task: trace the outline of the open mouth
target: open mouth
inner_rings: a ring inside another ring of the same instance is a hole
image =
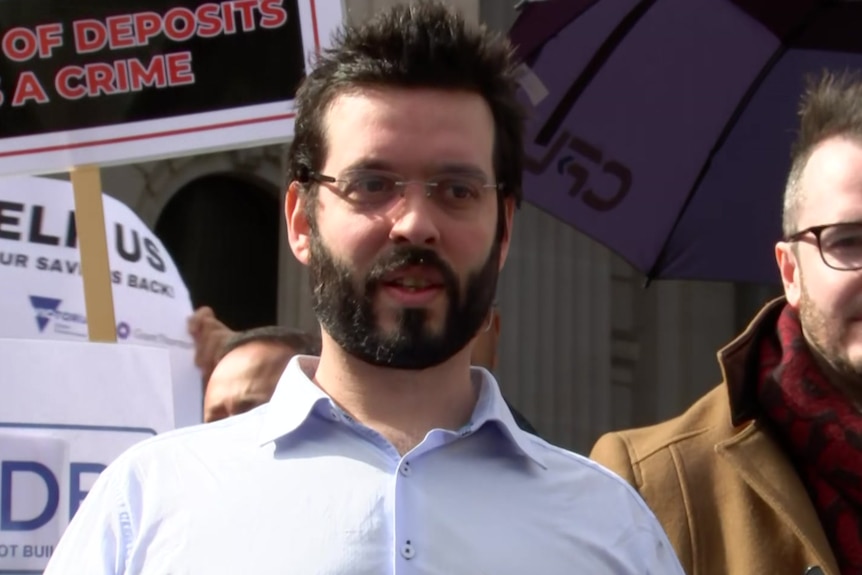
[[[381,283],[389,294],[404,304],[413,305],[421,305],[427,303],[445,289],[445,284],[441,275],[435,270],[426,266],[416,266],[399,270],[384,277]]]
[[[442,288],[441,284],[433,282],[424,278],[408,277],[405,277],[383,282],[385,286],[401,289],[412,292],[417,292],[432,289]]]

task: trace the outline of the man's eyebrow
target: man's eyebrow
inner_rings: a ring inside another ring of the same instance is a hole
[[[366,171],[370,170],[377,171],[387,171],[394,172],[392,164],[383,160],[372,158],[364,158],[356,161],[343,170],[346,173],[358,171]]]
[[[456,175],[473,177],[481,179],[487,179],[487,175],[480,167],[467,163],[442,163],[431,167],[426,171],[428,176],[434,176],[442,174],[449,175]],[[363,158],[349,165],[342,173],[347,173],[361,171],[383,171],[395,173],[400,173],[392,164],[384,160],[373,158]]]
[[[446,163],[436,166],[435,173],[442,174],[458,175],[474,177],[483,179],[487,179],[486,173],[479,167],[471,164],[459,163]]]

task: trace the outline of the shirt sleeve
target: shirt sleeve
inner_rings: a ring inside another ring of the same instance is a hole
[[[630,527],[611,548],[617,550],[616,556],[621,564],[615,566],[614,572],[619,574],[632,575],[686,575],[684,570],[669,540],[657,520],[647,509],[643,514],[636,514]]]
[[[625,517],[624,528],[609,546],[620,563],[614,566],[614,573],[622,575],[685,575],[685,572],[665,531],[655,515],[635,489],[622,478],[618,477],[619,484],[626,493],[624,498],[620,499],[619,517]]]
[[[82,502],[74,517],[64,532],[54,551],[43,575],[125,575],[126,557],[132,541],[131,507],[127,498],[129,491],[121,485],[126,483],[119,468],[110,466],[104,470]]]
[[[635,546],[642,550],[643,565],[641,569],[635,572],[639,575],[686,575],[668,539],[656,522],[654,528],[650,530],[642,530],[637,536],[639,540]]]

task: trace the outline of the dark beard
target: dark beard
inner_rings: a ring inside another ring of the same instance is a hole
[[[858,386],[862,380],[862,365],[855,364],[849,356],[844,344],[848,336],[848,326],[842,321],[838,328],[830,324],[829,320],[816,305],[803,284],[802,291],[802,296],[799,306],[800,321],[808,344],[814,351],[819,362],[825,363],[828,368],[842,379],[854,386]]]
[[[441,364],[463,349],[476,334],[487,318],[494,299],[499,270],[501,242],[496,240],[486,262],[468,277],[466,288],[462,295],[456,274],[433,250],[407,245],[397,246],[376,260],[364,280],[343,264],[335,259],[316,233],[312,233],[310,260],[310,278],[313,309],[323,328],[341,348],[358,359],[369,364],[397,369],[420,370]],[[381,280],[387,274],[404,267],[417,265],[428,266],[437,270],[442,276],[448,303],[445,320],[440,333],[432,333],[427,325],[427,309],[402,309],[394,332],[385,335],[379,327],[373,304],[375,295],[382,285]]]

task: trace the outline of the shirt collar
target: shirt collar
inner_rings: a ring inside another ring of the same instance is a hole
[[[503,397],[498,384],[492,374],[482,367],[471,367],[471,374],[474,384],[480,385],[480,394],[471,421],[467,427],[470,431],[476,431],[484,425],[489,422],[497,425],[500,431],[523,454],[543,468],[547,467],[541,454],[543,450],[532,435],[520,428],[515,421],[511,411]]]
[[[315,411],[330,412],[334,405],[330,397],[312,381],[309,375],[314,373],[319,358],[311,356],[294,356],[280,378],[263,419],[259,439],[261,446],[296,431]],[[539,444],[529,434],[518,427],[494,377],[485,368],[471,367],[472,382],[480,388],[479,397],[470,422],[459,431],[467,436],[489,423],[496,425],[502,434],[517,450],[542,467],[546,467]]]
[[[311,380],[308,374],[313,374],[317,364],[318,357],[297,355],[291,359],[281,376],[265,413],[259,436],[260,445],[271,442],[294,431],[304,423],[315,410],[324,407],[330,407],[331,401],[324,391]]]

